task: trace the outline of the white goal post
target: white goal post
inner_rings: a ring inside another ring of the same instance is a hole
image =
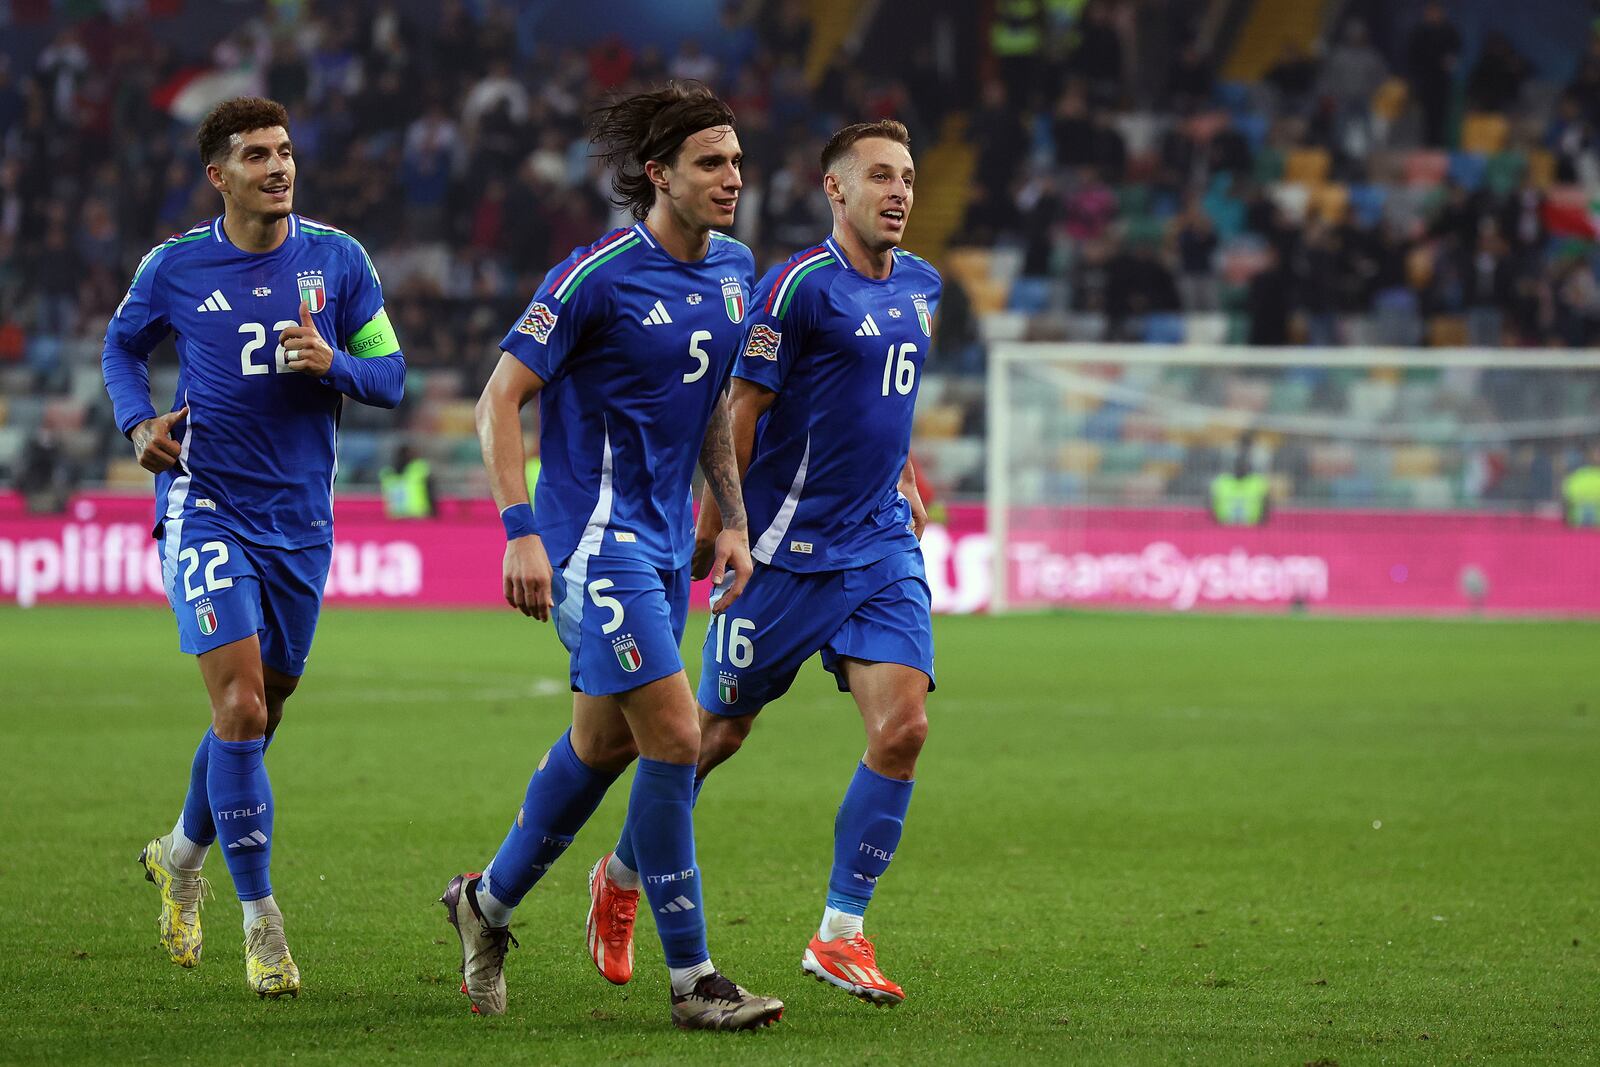
[[[1337,441],[1370,466],[1374,454],[1445,452],[1458,465],[1464,450],[1477,455],[1531,441],[1576,453],[1600,435],[1600,352],[1587,349],[1319,348],[996,341],[988,346],[986,393],[986,508],[992,572],[991,612],[1013,608],[1010,547],[1017,511],[1041,503],[1045,522],[1057,521],[1077,508],[1111,504],[1156,505],[1177,499],[1146,476],[1143,497],[1099,473],[1085,477],[1060,470],[1063,461],[1114,453],[1127,459],[1138,447],[1115,436],[1137,431],[1155,452],[1167,448],[1167,467],[1185,464],[1180,445],[1157,438],[1207,436],[1213,461],[1229,435],[1260,434],[1274,441],[1313,442],[1316,449]],[[1402,495],[1406,484],[1403,470],[1373,492]],[[1494,392],[1510,382],[1518,403],[1498,403]],[[1211,395],[1184,395],[1183,382],[1203,382]],[[1330,497],[1323,505],[1352,508],[1371,502]],[[1067,489],[1018,489],[1031,481],[1067,485]],[[1087,426],[1099,433],[1101,445],[1075,436]],[[1239,408],[1229,401],[1236,393],[1256,402]],[[1443,506],[1468,511],[1474,502],[1458,500]],[[1422,509],[1434,506],[1425,500],[1400,505]]]

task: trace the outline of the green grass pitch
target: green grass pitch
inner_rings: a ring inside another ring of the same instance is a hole
[[[834,810],[863,743],[856,713],[813,662],[736,759],[710,779],[696,815],[714,959],[747,987],[786,999],[786,1019],[771,1031],[726,1035],[674,1032],[654,929],[642,914],[637,978],[620,990],[595,975],[584,951],[585,871],[617,832],[627,779],[519,912],[507,1017],[474,1019],[458,991],[456,942],[435,900],[452,874],[484,863],[510,823],[532,766],[569,717],[562,656],[550,630],[506,613],[327,613],[306,680],[268,759],[278,803],[273,878],[305,985],[299,1000],[263,1003],[243,990],[238,906],[219,853],[212,852],[205,963],[193,973],[169,965],[155,943],[155,894],[133,863],[143,841],[172,825],[206,713],[196,667],[176,651],[171,617],[160,610],[0,609],[0,976],[0,1063],[487,1063],[1195,1063],[1596,1062],[1600,1050],[1600,627],[1578,624],[1441,623],[1079,615],[938,621],[940,687],[906,834],[867,921],[887,971],[909,990],[901,1009],[875,1010],[798,974],[799,956],[821,910]]]

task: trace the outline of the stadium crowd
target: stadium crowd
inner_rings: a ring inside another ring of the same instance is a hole
[[[1194,24],[1164,38],[1181,43],[1164,51],[1134,48],[1148,33],[1142,4],[1095,1],[1080,20],[1039,35],[1034,48],[987,85],[973,124],[990,187],[974,197],[965,225],[968,244],[1009,246],[1021,252],[1020,279],[1008,296],[1014,310],[1066,313],[1062,330],[1076,340],[1221,340],[1254,344],[1449,344],[1590,347],[1600,340],[1600,292],[1593,195],[1600,177],[1600,29],[1538,70],[1504,35],[1489,28],[1473,56],[1441,3],[1428,2],[1408,27],[1405,6],[1354,5],[1321,54],[1289,44],[1256,83],[1223,81]],[[1229,311],[1221,336],[1189,337],[1176,314]],[[1360,14],[1380,19],[1390,50],[1381,50]],[[1576,203],[1551,203],[1551,186],[1572,186]]]
[[[1553,204],[1551,189],[1600,181],[1600,32],[1573,46],[1569,72],[1557,80],[1492,32],[1472,53],[1435,3],[1419,19],[1376,3],[1349,3],[1321,49],[1288,47],[1258,82],[1227,81],[1194,6],[1170,0],[1010,0],[996,5],[986,61],[959,80],[940,73],[931,42],[903,48],[880,17],[866,30],[862,64],[843,50],[818,78],[806,76],[813,27],[805,0],[729,2],[716,32],[669,49],[630,46],[619,34],[582,48],[543,42],[512,5],[284,2],[251,9],[149,0],[142,4],[93,4],[29,56],[0,53],[0,464],[13,482],[144,484],[105,413],[98,365],[99,339],[141,254],[217,210],[195,156],[185,96],[202,77],[285,101],[293,118],[303,211],[356,234],[371,251],[413,369],[401,434],[356,405],[341,430],[342,481],[369,484],[405,443],[438,460],[448,492],[476,492],[477,455],[468,400],[493,366],[497,343],[548,266],[617,216],[583,130],[587,110],[609,90],[676,77],[711,81],[735,107],[747,161],[736,234],[754,248],[762,268],[815,239],[829,225],[815,170],[820,138],[844,121],[899,116],[923,149],[962,127],[978,164],[958,242],[1009,266],[999,295],[967,291],[971,274],[951,268],[926,390],[936,451],[962,458],[931,469],[946,491],[981,490],[981,395],[981,324],[988,311],[1016,311],[1035,338],[1371,345],[1594,345],[1600,336],[1596,211]],[[1476,399],[1508,418],[1532,408],[1536,385],[1507,375]],[[187,55],[173,44],[176,20],[213,17],[208,53]],[[1176,493],[1225,459],[1186,457]],[[170,351],[155,358],[155,391],[169,390],[176,362]],[[1325,387],[1309,393],[1334,412],[1347,406]]]

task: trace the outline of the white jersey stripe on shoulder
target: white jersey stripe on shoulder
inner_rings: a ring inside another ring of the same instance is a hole
[[[834,257],[841,265],[848,268],[848,262],[839,248],[831,235],[824,242],[824,246]]]
[[[770,564],[775,553],[780,547],[796,512],[800,498],[803,492],[809,464],[810,438],[808,433],[803,454],[789,492],[769,526],[759,539],[751,553],[755,559],[765,564]]]
[[[567,585],[566,593],[557,610],[556,621],[558,636],[576,659],[582,630],[581,620],[587,583],[588,561],[603,545],[613,504],[613,459],[608,426],[604,430],[600,483],[596,503],[580,540],[562,572]]]
[[[643,222],[638,222],[632,228],[648,246],[653,248],[658,247],[656,243]]]
[[[566,294],[578,279],[585,275],[587,265],[624,244],[639,239],[632,227],[624,230],[614,238],[579,259],[568,271],[561,283],[551,294],[557,301],[564,300]]]
[[[211,225],[212,232],[215,239],[219,244],[224,242],[221,225],[223,220],[220,215]]]
[[[829,257],[832,253],[822,250],[796,263],[789,271],[782,284],[770,301],[770,306],[775,309],[781,309],[789,291],[795,283],[797,278],[805,273],[806,268]]]

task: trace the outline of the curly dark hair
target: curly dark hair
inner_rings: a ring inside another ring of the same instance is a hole
[[[215,162],[228,152],[233,135],[278,126],[288,130],[289,120],[287,110],[276,101],[255,97],[242,97],[228,100],[217,105],[202,122],[197,133],[197,142],[201,159],[204,164]]]
[[[600,148],[596,154],[612,168],[613,203],[628,208],[636,219],[644,220],[654,201],[655,189],[643,169],[650,160],[669,165],[673,164],[686,138],[700,131],[715,126],[734,126],[734,111],[706,85],[693,80],[674,81],[659,89],[616,98],[594,111],[591,117],[592,142]]]
[[[908,129],[903,123],[892,119],[884,119],[873,122],[852,124],[840,130],[831,137],[823,149],[820,158],[821,171],[826,175],[840,159],[859,141],[871,138],[884,138],[904,146],[909,150],[911,141]]]

